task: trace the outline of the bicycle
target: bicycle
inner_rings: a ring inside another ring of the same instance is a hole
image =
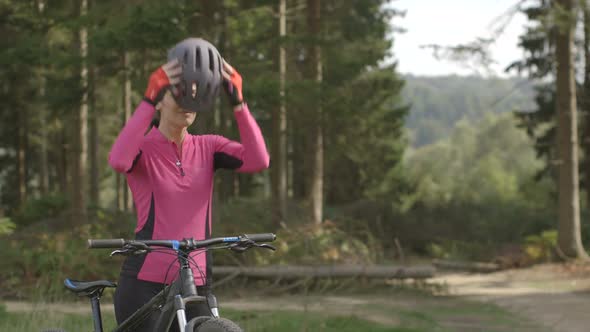
[[[168,332],[176,316],[180,332],[242,332],[241,328],[232,321],[220,317],[216,299],[214,295],[200,296],[195,286],[193,273],[190,267],[191,258],[189,254],[194,251],[206,252],[208,250],[227,249],[241,253],[255,247],[276,250],[272,245],[262,243],[276,240],[276,235],[271,233],[255,234],[228,237],[221,237],[202,240],[186,239],[180,240],[135,240],[113,239],[88,239],[88,248],[116,249],[110,255],[141,255],[150,252],[173,252],[180,264],[179,277],[170,284],[127,319],[115,328],[114,332],[133,331],[143,320],[154,312],[158,312],[158,317],[155,332]],[[100,299],[105,288],[113,288],[117,285],[110,281],[104,280],[90,281],[86,282],[73,280],[68,278],[64,282],[65,287],[79,296],[85,296],[90,299],[95,332],[103,332],[103,327],[100,306]],[[187,304],[207,302],[213,315],[196,317],[187,322],[185,310]]]

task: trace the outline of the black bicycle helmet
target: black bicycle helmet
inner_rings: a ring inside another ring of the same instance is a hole
[[[168,51],[168,62],[176,58],[182,66],[183,70],[180,84],[176,86],[177,90],[174,95],[177,103],[183,109],[193,112],[208,111],[212,109],[215,99],[218,94],[222,81],[222,59],[217,49],[212,44],[205,40],[200,38],[188,38],[177,44],[173,48]]]

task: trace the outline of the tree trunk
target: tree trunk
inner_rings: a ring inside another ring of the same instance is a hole
[[[20,207],[26,202],[27,198],[27,189],[26,166],[26,154],[27,148],[26,144],[27,126],[27,111],[24,107],[18,111],[18,138],[17,157],[18,179],[18,202]]]
[[[583,12],[584,36],[584,62],[585,66],[584,73],[584,81],[583,85],[582,102],[581,104],[583,108],[580,113],[582,116],[582,123],[581,127],[583,131],[581,136],[582,140],[581,144],[583,153],[583,158],[581,174],[583,175],[586,194],[586,209],[590,209],[590,11],[587,0],[582,0],[581,4]]]
[[[89,87],[90,117],[89,128],[90,126],[90,201],[93,206],[96,207],[100,206],[100,194],[99,181],[100,177],[99,160],[99,129],[97,112],[95,102],[95,81],[97,77],[97,68],[93,66],[90,71],[89,81],[90,81]]]
[[[280,38],[279,55],[279,86],[280,104],[277,112],[275,112],[273,119],[273,138],[272,155],[275,167],[271,168],[272,173],[273,189],[273,222],[277,227],[286,226],[287,210],[287,123],[285,93],[286,67],[286,50],[282,40],[286,37],[286,0],[280,0],[279,9],[279,34]]]
[[[124,113],[123,128],[127,122],[131,118],[132,108],[131,98],[132,90],[130,73],[131,69],[130,62],[130,56],[129,52],[124,52],[124,72],[125,76],[124,83]],[[129,211],[133,211],[133,201],[131,193],[126,180],[122,180],[123,203],[122,205],[124,210]]]
[[[558,246],[564,254],[570,257],[587,257],[582,244],[581,238],[579,200],[577,123],[576,112],[576,92],[573,57],[573,37],[575,25],[575,17],[572,2],[574,0],[560,0],[556,2],[566,14],[560,21],[564,23],[559,27],[556,42],[556,54],[557,64],[556,91],[558,122],[557,133],[558,137],[559,165],[559,205]]]
[[[308,266],[286,265],[275,265],[273,266],[213,266],[213,272],[214,276],[231,275],[242,276],[254,278],[273,279],[321,278],[353,278],[357,277],[368,278],[383,278],[387,279],[391,278],[402,279],[408,278],[423,279],[432,278],[435,273],[435,267],[428,265],[417,266],[373,265],[322,265]]]
[[[87,62],[88,44],[87,36],[88,32],[86,26],[82,26],[79,32],[79,43],[81,60],[80,77],[80,83],[82,88],[82,92],[79,111],[75,125],[76,129],[74,141],[75,146],[73,158],[73,163],[74,169],[72,182],[73,186],[72,190],[73,216],[77,222],[83,222],[86,214],[87,190],[86,182],[87,176],[88,140],[88,66]],[[88,4],[88,0],[79,0],[80,17],[83,18],[87,15]]]
[[[312,161],[311,179],[308,197],[310,202],[311,214],[314,223],[318,224],[322,222],[323,214],[323,143],[322,120],[322,109],[321,100],[316,98],[317,104],[314,106],[316,111],[314,115],[315,121],[313,121],[311,133],[312,137]],[[311,78],[317,83],[316,90],[317,91],[322,82],[322,66],[321,47],[318,40],[321,33],[320,24],[320,0],[308,0],[307,4],[309,33],[311,37],[316,39],[310,47],[310,62],[311,70],[310,69]]]
[[[41,108],[39,113],[40,121],[40,125],[39,132],[40,136],[39,167],[39,186],[41,195],[46,195],[49,190],[49,175],[48,152],[48,131],[47,108],[45,107],[46,87],[45,67],[41,67],[39,82],[39,93]],[[44,21],[45,0],[38,0],[37,5],[39,13]]]
[[[67,140],[67,136],[68,132],[65,126],[64,127],[58,119],[58,126],[60,130],[56,135],[58,142],[59,140],[58,160],[56,164],[56,171],[58,179],[58,186],[61,193],[68,193],[70,189],[68,162],[68,156],[71,150],[69,142]]]
[[[49,190],[49,177],[48,148],[48,132],[47,125],[48,127],[47,113],[47,109],[43,106],[39,113],[40,121],[40,126],[39,130],[40,138],[39,161],[40,161],[39,168],[39,179],[40,191],[41,195],[46,195]],[[45,100],[46,86],[46,81],[43,72],[40,81],[40,96],[41,100]]]

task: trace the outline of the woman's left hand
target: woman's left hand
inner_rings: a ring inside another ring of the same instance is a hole
[[[223,59],[223,63],[222,74],[224,79],[223,82],[223,86],[229,98],[230,102],[234,107],[243,104],[242,85],[242,78],[240,74],[230,65]]]

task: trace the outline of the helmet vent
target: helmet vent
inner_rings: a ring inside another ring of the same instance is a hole
[[[178,105],[182,108],[193,112],[210,111],[218,94],[222,89],[220,88],[223,83],[223,59],[213,44],[201,38],[187,38],[173,47],[168,52],[168,61],[175,59],[182,65],[182,73],[174,95]]]
[[[215,59],[213,55],[213,51],[210,49],[208,49],[209,59],[209,67],[211,72],[214,72],[214,59]]]
[[[201,50],[198,46],[195,51],[195,69],[197,69],[201,67]]]
[[[218,71],[217,69],[219,75],[221,76],[221,72],[222,62],[221,56],[218,56],[217,58],[218,68],[217,67]]]

